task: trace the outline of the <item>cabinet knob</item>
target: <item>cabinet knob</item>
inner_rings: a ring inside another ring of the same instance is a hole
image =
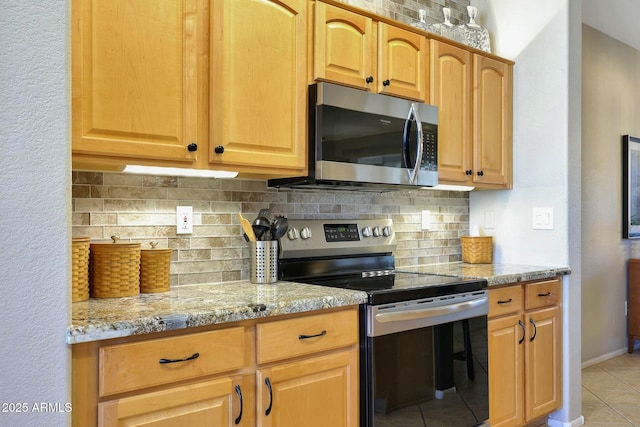
[[[224,153],[224,147],[220,145],[218,146],[216,146],[214,150],[216,152],[214,153],[220,154]]]
[[[390,85],[390,80],[387,79],[383,81],[383,86],[385,86],[385,87]]]
[[[373,82],[374,80],[373,76],[369,76],[365,79],[366,83],[370,83],[369,84]]]
[[[483,176],[484,174],[484,172],[482,171],[478,171],[477,174],[479,176]]]
[[[472,173],[472,170],[466,170],[465,173],[467,175],[472,175],[473,171]]]
[[[188,145],[187,148],[189,152],[193,152],[197,151],[198,147],[199,146],[195,143],[192,143]]]

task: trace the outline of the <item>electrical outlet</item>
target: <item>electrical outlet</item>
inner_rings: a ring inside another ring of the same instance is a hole
[[[177,212],[176,219],[176,234],[189,234],[193,233],[193,210],[192,206],[177,206],[176,211]]]
[[[421,228],[423,230],[429,230],[430,228],[430,211],[428,210],[424,210],[422,211]]]

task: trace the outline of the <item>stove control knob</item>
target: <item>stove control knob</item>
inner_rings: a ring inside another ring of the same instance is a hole
[[[382,231],[383,235],[383,236],[387,237],[391,235],[391,230],[389,226],[385,226]]]
[[[305,227],[301,229],[300,233],[300,237],[304,240],[308,239],[312,236],[311,234],[311,230],[308,228],[310,227]]]
[[[381,231],[379,226],[375,226],[373,229],[373,236],[375,237],[379,237],[381,235]]]
[[[299,238],[299,234],[297,228],[293,227],[294,228],[290,228],[287,232],[287,236],[289,239],[290,240],[295,240]]]
[[[371,227],[369,226],[367,226],[362,229],[362,233],[363,237],[368,238],[366,237],[371,237],[372,233]]]

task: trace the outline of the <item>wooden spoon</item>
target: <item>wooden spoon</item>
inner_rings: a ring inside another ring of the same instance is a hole
[[[256,238],[252,227],[249,221],[242,216],[241,213],[238,213],[239,219],[244,232],[247,236],[250,242],[251,241],[256,241]]]

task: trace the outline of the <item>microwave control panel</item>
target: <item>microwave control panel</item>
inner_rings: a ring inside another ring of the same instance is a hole
[[[437,154],[438,150],[437,141],[437,128],[436,126],[423,123],[423,137],[424,149],[422,159],[421,170],[434,171],[438,171],[438,158]]]

